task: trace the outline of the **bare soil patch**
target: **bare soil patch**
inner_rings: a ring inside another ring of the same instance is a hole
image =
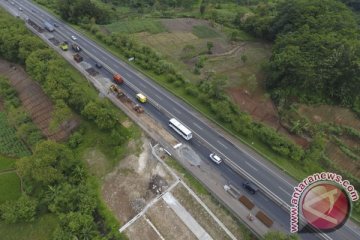
[[[264,123],[264,124],[273,128],[278,132],[292,140],[293,142],[298,144],[305,148],[307,147],[309,143],[306,139],[296,135],[289,133],[287,129],[282,126],[280,120],[277,110],[271,99],[266,99],[261,96],[251,95],[248,91],[241,88],[232,88],[227,90],[228,94],[233,98],[236,103],[240,108],[242,110],[250,114],[253,118],[256,121]]]
[[[90,172],[96,176],[100,177],[104,175],[107,171],[109,167],[108,165],[109,165],[104,154],[96,148],[86,149],[84,156],[83,157],[87,163],[89,167]]]
[[[162,19],[161,22],[169,32],[191,32],[194,26],[204,25],[210,27],[210,25],[208,21],[207,20],[203,20],[191,18],[178,18],[176,19]]]
[[[125,232],[127,235],[129,239],[149,240],[156,240],[160,239],[160,238],[150,225],[148,224],[144,218],[140,218],[137,222],[133,224],[128,228],[127,228]]]
[[[148,217],[162,235],[165,239],[190,240],[194,240],[198,239],[195,236],[187,227],[182,221],[162,199],[156,203],[153,207],[148,210],[147,215]]]
[[[344,125],[352,127],[360,131],[360,119],[352,112],[348,109],[336,106],[323,105],[315,106],[300,105],[298,112],[305,116],[311,121],[316,123],[323,122],[334,123],[340,125]]]
[[[149,142],[150,141],[143,137],[142,150],[140,156],[130,155],[121,161],[117,168],[103,179],[102,192],[103,198],[118,219],[123,223],[128,221],[132,218],[152,199],[156,196],[149,188],[149,184],[153,176],[157,175],[163,178],[168,183],[168,187],[174,181],[170,175],[166,171],[159,162],[152,157]]]
[[[7,77],[10,81],[11,85],[15,88],[18,93],[20,99],[25,109],[29,114],[33,121],[47,138],[57,141],[61,141],[67,139],[70,134],[72,133],[79,123],[79,119],[74,117],[66,121],[64,121],[56,131],[51,131],[50,126],[51,118],[53,110],[53,105],[50,98],[44,93],[39,85],[29,77],[22,67],[18,65],[11,64],[8,62],[0,59],[0,73]]]
[[[349,172],[354,176],[358,178],[360,177],[360,162],[357,161],[349,157],[344,153],[341,150],[336,144],[330,142],[327,146],[326,149],[326,153],[332,160],[337,167],[344,170]]]

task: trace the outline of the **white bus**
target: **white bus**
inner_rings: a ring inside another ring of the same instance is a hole
[[[174,129],[177,133],[181,135],[184,139],[189,140],[192,138],[192,132],[181,123],[177,120],[175,118],[171,118],[169,121],[169,126]]]

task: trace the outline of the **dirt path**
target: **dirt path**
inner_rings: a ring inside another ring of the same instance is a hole
[[[14,169],[8,169],[10,170],[5,170],[0,172],[0,175],[11,173],[16,172],[16,170]]]

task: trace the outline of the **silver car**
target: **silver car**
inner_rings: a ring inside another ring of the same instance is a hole
[[[214,153],[211,153],[209,156],[211,160],[217,164],[220,164],[222,161],[221,157],[220,157]]]

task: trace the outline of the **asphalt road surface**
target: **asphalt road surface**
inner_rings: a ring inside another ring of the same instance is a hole
[[[146,111],[172,133],[181,141],[188,144],[201,156],[204,161],[210,161],[208,157],[211,152],[215,152],[226,159],[225,163],[215,166],[218,172],[224,176],[231,184],[241,189],[243,182],[249,179],[258,185],[261,190],[254,195],[248,195],[255,203],[259,207],[278,223],[283,226],[284,230],[289,232],[289,222],[290,216],[284,205],[290,205],[290,200],[293,188],[298,183],[257,154],[232,143],[214,129],[208,126],[201,116],[187,104],[164,89],[142,74],[114,56],[107,51],[60,20],[38,7],[30,1],[8,1],[0,0],[0,4],[4,5],[8,11],[17,14],[24,19],[28,18],[44,27],[44,21],[55,22],[59,25],[52,34],[60,41],[74,42],[70,36],[76,36],[76,43],[80,45],[83,50],[81,54],[85,61],[95,65],[95,62],[101,62],[105,68],[96,69],[103,75],[111,79],[114,72],[120,73],[126,82],[120,86],[127,94],[134,97],[137,92],[143,92],[149,99],[151,103],[143,105]],[[302,239],[313,239],[356,240],[360,239],[360,228],[349,220],[343,227],[334,232],[320,235],[318,234],[300,233]],[[168,126],[168,121],[171,117],[175,117],[193,131],[194,138],[187,142],[171,130]],[[242,175],[233,169],[241,169]],[[21,6],[22,11],[18,10]]]

